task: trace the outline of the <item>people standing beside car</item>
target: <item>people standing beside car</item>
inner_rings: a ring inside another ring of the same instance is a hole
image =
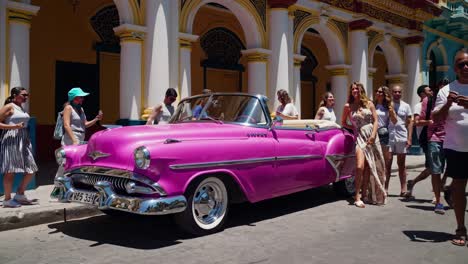
[[[85,92],[80,88],[76,87],[71,89],[68,93],[68,100],[64,107],[63,114],[63,121],[64,133],[61,142],[62,146],[69,145],[77,145],[81,142],[85,140],[86,128],[90,127],[94,125],[99,121],[102,120],[103,114],[100,110],[99,113],[93,120],[87,121],[85,112],[82,106],[84,101],[84,97],[90,94]]]
[[[434,120],[445,120],[445,131],[444,150],[447,163],[447,175],[453,179],[451,186],[452,198],[457,224],[457,228],[455,232],[455,237],[452,241],[453,244],[459,246],[465,246],[467,241],[467,230],[465,224],[466,196],[465,195],[468,177],[467,170],[464,161],[468,160],[468,63],[468,49],[464,48],[456,53],[455,57],[454,70],[457,76],[456,80],[445,86],[440,90],[437,96],[434,110],[432,114]]]
[[[289,96],[288,92],[282,89],[277,91],[277,98],[280,103],[276,110],[276,116],[278,116],[285,120],[293,120],[298,119],[299,115],[297,110],[292,102],[291,98]]]
[[[355,82],[350,86],[348,101],[344,108],[343,117],[349,116],[353,126],[356,139],[356,168],[355,183],[356,191],[354,204],[356,207],[363,208],[365,207],[364,201],[369,200],[372,204],[385,205],[387,196],[384,188],[385,176],[385,163],[379,139],[377,132],[378,128],[378,116],[374,104],[366,96],[364,87],[361,83]],[[366,164],[368,165],[370,174],[364,173]],[[370,194],[368,196],[368,190],[370,190]]]
[[[393,160],[393,155],[397,156],[398,171],[400,182],[400,197],[407,197],[407,185],[406,178],[407,174],[406,169],[406,156],[407,150],[411,145],[411,138],[413,127],[412,111],[409,105],[401,99],[402,95],[402,89],[400,85],[395,85],[392,90],[393,104],[394,109],[397,116],[397,123],[390,122],[389,129],[390,138],[389,136],[390,149],[392,159],[390,163],[391,164]],[[385,186],[389,186],[390,178],[387,178]]]
[[[28,113],[23,109],[22,104],[27,102],[29,95],[26,89],[22,87],[13,87],[10,94],[5,103],[4,107],[0,111],[0,127],[1,131],[0,136],[0,174],[4,174],[4,178],[3,182],[5,195],[3,203],[3,207],[15,208],[20,206],[33,204],[36,200],[31,200],[26,197],[25,190],[27,186],[38,169],[33,155],[31,142],[28,131],[28,124],[30,117]],[[11,198],[14,176],[16,173],[25,174],[19,186],[13,199]]]
[[[389,87],[382,86],[377,89],[374,101],[375,106],[378,118],[378,127],[377,134],[378,134],[385,162],[386,179],[390,178],[391,166],[391,161],[392,159],[389,147],[389,132],[388,127],[390,122],[395,123],[397,122],[396,114],[393,108]],[[385,185],[385,191],[388,196],[388,185]],[[386,183],[389,181],[385,181]]]
[[[326,92],[323,96],[322,100],[316,114],[315,119],[322,120],[326,120],[334,122],[336,122],[336,116],[333,108],[335,104],[335,100],[334,95],[330,92]]]
[[[160,104],[159,104],[153,108],[152,112],[148,118],[146,125],[161,124],[167,124],[171,118],[174,113],[175,110],[173,105],[172,105],[176,100],[178,96],[177,91],[173,88],[168,88],[166,91],[164,101]]]

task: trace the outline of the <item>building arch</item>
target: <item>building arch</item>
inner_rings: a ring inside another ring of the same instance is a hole
[[[403,72],[403,53],[398,44],[394,37],[389,40],[385,40],[385,36],[382,34],[378,34],[372,41],[369,46],[369,63],[370,67],[373,67],[374,63],[373,61],[375,52],[377,48],[377,46],[381,47],[386,59],[388,68],[388,74],[399,74]]]
[[[245,36],[247,49],[254,48],[266,48],[265,31],[263,30],[262,21],[256,10],[249,1],[243,0],[236,1],[222,0],[189,0],[184,5],[180,15],[180,31],[185,33],[192,34],[195,17],[201,7],[207,4],[212,3],[223,5],[231,11],[237,19],[241,25]]]
[[[297,53],[301,50],[302,42],[304,35],[309,28],[312,28],[318,32],[326,44],[330,58],[330,63],[334,65],[335,64],[345,64],[347,56],[347,46],[345,41],[339,29],[333,22],[329,21],[325,24],[322,24],[317,16],[310,16],[302,21],[298,26],[296,31],[294,35],[294,45],[295,53]]]
[[[138,0],[113,0],[117,9],[119,13],[120,20],[120,24],[131,24],[142,25],[143,23],[143,17],[141,13],[140,6],[140,4],[136,1]]]
[[[426,53],[426,60],[431,60],[431,51],[434,53],[436,61],[432,61],[438,66],[443,65],[448,65],[448,58],[446,49],[442,42],[438,40],[437,40],[432,43],[429,46]]]

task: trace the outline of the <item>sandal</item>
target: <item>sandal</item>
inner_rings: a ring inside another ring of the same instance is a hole
[[[356,207],[361,208],[365,208],[365,203],[364,205],[363,201],[359,200],[360,201],[355,201],[354,204]]]
[[[465,246],[467,242],[467,236],[466,229],[457,229],[455,232],[455,236],[451,241],[453,245],[460,246]]]

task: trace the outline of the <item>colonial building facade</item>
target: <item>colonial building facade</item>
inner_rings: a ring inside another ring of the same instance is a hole
[[[357,81],[363,82],[370,96],[379,85],[402,85],[405,90],[405,101],[416,103],[415,88],[423,82],[422,68],[426,65],[426,54],[422,52],[424,22],[440,15],[441,9],[431,0],[188,0],[26,0],[20,1],[0,0],[0,99],[6,99],[10,88],[17,86],[28,87],[31,95],[29,110],[37,118],[38,130],[43,126],[52,126],[66,98],[66,92],[76,85],[93,94],[86,101],[86,111],[90,117],[100,109],[104,111],[105,123],[123,122],[130,123],[138,122],[147,116],[149,108],[162,101],[167,87],[175,87],[182,97],[200,93],[205,88],[218,92],[243,92],[268,95],[271,108],[276,104],[276,91],[280,89],[288,90],[303,118],[313,118],[322,94],[329,90],[335,94],[338,114],[346,101],[350,82]]]
[[[464,0],[442,0],[438,2],[443,11],[440,16],[425,22],[423,29],[425,40],[423,47],[423,78],[425,83],[435,86],[443,79],[447,79],[451,81],[455,80],[455,75],[452,69],[454,61],[453,60],[456,52],[463,47],[468,47],[468,1]]]

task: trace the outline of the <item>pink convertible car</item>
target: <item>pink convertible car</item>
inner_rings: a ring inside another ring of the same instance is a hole
[[[271,119],[265,97],[242,94],[215,93],[210,95],[193,96],[180,102],[169,125],[123,127],[101,131],[92,136],[87,144],[61,148],[56,151],[57,162],[64,167],[64,174],[56,177],[52,196],[63,202],[88,203],[108,214],[114,215],[125,212],[146,215],[156,215],[173,214],[176,222],[185,231],[199,235],[215,232],[221,229],[227,217],[230,204],[247,201],[252,203],[308,189],[333,183],[337,190],[345,194],[353,192],[354,158],[354,137],[336,124],[311,120],[284,121]]]

